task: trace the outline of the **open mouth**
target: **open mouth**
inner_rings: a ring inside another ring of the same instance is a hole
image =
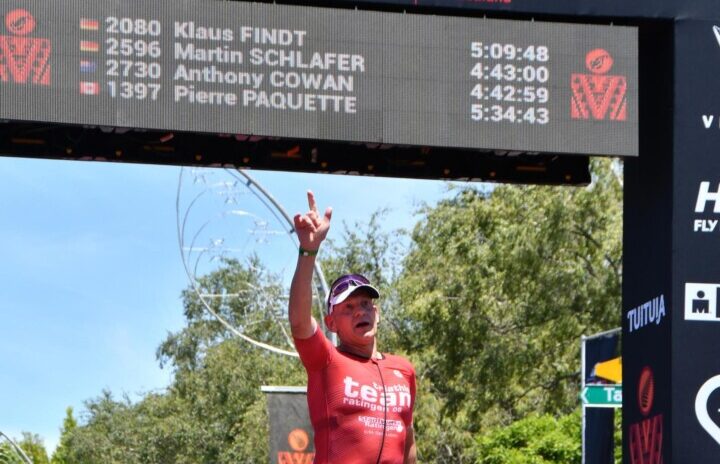
[[[356,324],[355,327],[358,328],[363,329],[368,328],[372,325],[369,322],[365,321],[361,321]]]

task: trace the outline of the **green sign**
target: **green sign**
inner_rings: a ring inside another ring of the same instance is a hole
[[[595,407],[618,408],[622,407],[622,385],[603,385],[586,385],[581,394],[581,399],[584,406],[591,407]]]

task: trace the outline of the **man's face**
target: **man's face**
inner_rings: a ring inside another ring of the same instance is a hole
[[[377,323],[379,319],[377,308],[372,299],[367,293],[362,290],[358,290],[341,303],[335,305],[330,315],[326,317],[326,323],[329,329],[337,334],[344,342],[364,344],[369,342],[375,337],[377,330]]]

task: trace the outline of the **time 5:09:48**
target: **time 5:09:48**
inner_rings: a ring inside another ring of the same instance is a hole
[[[487,106],[482,104],[471,104],[471,118],[473,121],[486,122],[506,122],[517,123],[538,124],[543,125],[549,123],[549,112],[547,108],[541,107],[534,107],[522,108],[511,105],[510,106],[496,105]]]

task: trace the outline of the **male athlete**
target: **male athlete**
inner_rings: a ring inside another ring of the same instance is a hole
[[[289,304],[289,319],[296,347],[308,375],[308,402],[311,421],[315,432],[315,464],[416,464],[416,454],[412,418],[415,399],[415,374],[413,366],[404,358],[378,352],[376,348],[376,336],[379,313],[374,301],[380,294],[365,277],[356,274],[344,275],[332,283],[327,303],[326,326],[338,335],[339,346],[335,347],[325,336],[311,313],[312,277],[316,255],[329,230],[332,210],[328,207],[323,216],[319,215],[312,192],[308,192],[309,211],[305,215],[296,214],[294,224],[300,244],[299,258],[291,286]]]

